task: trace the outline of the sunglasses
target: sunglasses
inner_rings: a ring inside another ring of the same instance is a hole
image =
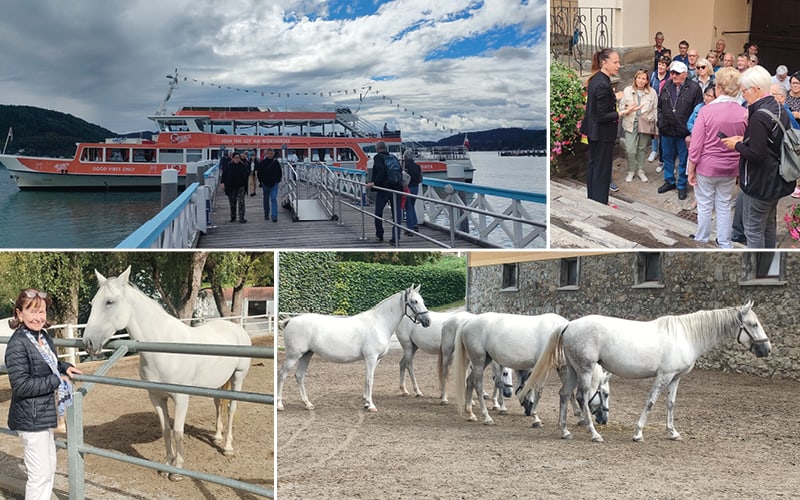
[[[697,69],[706,69],[706,66],[702,65],[704,66],[697,66]]]
[[[37,296],[42,299],[46,299],[48,297],[47,293],[39,291],[31,290],[27,290],[23,293],[26,297],[31,299],[37,297]]]

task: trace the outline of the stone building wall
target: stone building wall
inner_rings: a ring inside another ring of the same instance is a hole
[[[782,280],[744,280],[746,269],[743,263],[752,257],[743,252],[666,252],[661,254],[661,282],[659,286],[636,286],[638,252],[608,255],[586,256],[579,258],[579,281],[576,287],[560,287],[561,259],[519,262],[517,288],[502,290],[503,264],[469,268],[468,309],[475,313],[492,311],[533,315],[552,312],[571,319],[590,314],[599,314],[637,320],[651,320],[664,315],[684,314],[706,309],[716,309],[742,305],[753,299],[754,309],[772,343],[771,356],[765,359],[757,359],[733,339],[714,349],[697,361],[697,367],[772,377],[800,380],[800,307],[798,303],[800,276],[800,253],[787,252],[782,255],[785,273]]]

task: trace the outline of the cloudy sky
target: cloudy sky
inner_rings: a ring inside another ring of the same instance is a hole
[[[328,105],[349,106],[380,127],[385,121],[403,128],[405,136],[416,139],[438,139],[455,133],[501,127],[546,128],[546,2],[542,0],[147,0],[108,1],[100,0],[30,0],[3,3],[0,19],[0,104],[31,105],[69,113],[117,132],[155,129],[146,116],[156,111],[168,88],[165,76],[179,70],[179,84],[167,106],[168,111],[191,105],[260,106],[281,109]]]

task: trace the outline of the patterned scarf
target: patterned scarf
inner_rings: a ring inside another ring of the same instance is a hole
[[[60,381],[56,396],[58,415],[63,416],[67,408],[73,404],[73,385],[67,380],[62,379],[58,369],[58,362],[57,357],[54,352],[50,349],[49,345],[44,338],[44,330],[38,334],[41,344],[31,331],[26,328],[25,332],[27,337],[38,350],[44,360],[55,374],[59,377]]]

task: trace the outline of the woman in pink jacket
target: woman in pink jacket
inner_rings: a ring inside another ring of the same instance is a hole
[[[697,229],[694,240],[706,243],[710,240],[712,213],[716,211],[716,223],[717,243],[720,248],[732,248],[731,238],[732,222],[732,205],[738,172],[739,156],[735,150],[728,149],[721,141],[721,137],[743,135],[747,122],[747,111],[737,100],[739,89],[739,72],[734,68],[725,67],[718,71],[716,77],[717,98],[700,110],[694,125],[688,157],[687,170],[689,184],[694,187],[698,214]]]

